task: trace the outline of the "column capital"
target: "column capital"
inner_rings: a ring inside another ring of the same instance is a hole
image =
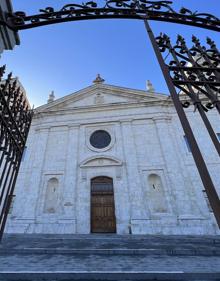
[[[80,128],[80,124],[70,124],[72,125],[68,125],[69,130],[75,129],[79,129]]]
[[[160,123],[159,122],[163,123],[166,122],[164,123],[169,122],[172,120],[172,117],[167,115],[159,115],[161,116],[156,116],[151,119],[156,123]]]
[[[48,132],[50,128],[49,126],[45,126],[43,127],[37,126],[35,129],[35,131],[42,132]]]
[[[132,123],[133,119],[123,119],[125,120],[120,120],[120,123],[123,125],[127,125]]]

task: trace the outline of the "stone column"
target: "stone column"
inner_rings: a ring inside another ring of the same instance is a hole
[[[178,216],[184,215],[182,216],[187,216],[192,214],[191,202],[191,198],[187,195],[187,187],[183,173],[184,169],[184,165],[182,163],[183,159],[181,157],[180,153],[177,149],[174,142],[169,130],[169,124],[171,120],[163,116],[153,118],[157,131],[157,133],[161,148],[167,171],[169,179],[170,179],[171,183],[170,191],[172,191],[175,197],[173,201],[175,200],[177,211]]]
[[[121,127],[123,139],[124,152],[125,166],[127,174],[128,182],[128,186],[130,202],[131,210],[131,221],[135,220],[139,220],[144,218],[144,213],[142,191],[139,171],[138,170],[138,164],[136,155],[136,151],[131,121],[124,121],[122,122],[121,123]]]
[[[11,30],[7,27],[3,25],[0,24],[0,54],[5,50],[12,50],[15,45],[19,45],[20,43],[19,37],[17,32]],[[5,21],[7,12],[8,13],[12,13],[12,5],[10,0],[1,0],[0,3],[0,21]]]

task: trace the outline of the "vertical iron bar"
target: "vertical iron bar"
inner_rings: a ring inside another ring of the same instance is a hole
[[[192,130],[179,98],[176,92],[176,90],[169,73],[169,70],[165,63],[158,46],[153,33],[147,20],[145,18],[144,22],[148,34],[156,56],[162,71],[173,101],[175,107],[181,123],[184,131],[191,147],[193,157],[195,162],[202,181],[208,197],[211,206],[218,225],[220,229],[220,203],[218,195],[216,191],[208,170],[195,138]]]
[[[206,127],[212,141],[215,147],[217,152],[219,155],[220,157],[220,143],[215,132],[214,131],[211,125],[209,120],[208,119],[206,114],[203,109],[201,105],[199,105],[198,108],[200,114]]]
[[[2,188],[0,196],[0,204],[1,204],[4,197],[5,191],[6,189],[7,191],[7,185],[8,179],[10,175],[11,171],[12,168],[12,171],[15,167],[14,166],[13,160],[14,162],[14,157],[13,155],[11,156],[12,158],[10,162],[8,160],[7,165],[8,166],[5,166],[7,172],[4,177],[3,179],[2,177],[2,184],[1,182]],[[3,181],[4,179],[4,183]]]
[[[10,208],[12,197],[14,190],[14,189],[16,182],[17,174],[18,176],[19,166],[17,169],[15,166],[11,175],[9,185],[6,194],[6,198],[5,198],[1,214],[0,227],[0,242],[1,240],[3,235],[6,222],[8,213]]]
[[[4,230],[14,190],[22,156],[30,127],[33,113],[30,109],[24,93],[20,92],[20,88],[17,88],[16,80],[13,82],[10,73],[7,78],[0,87],[0,107],[1,112],[0,117],[0,133],[1,131],[0,140],[0,187],[0,240],[1,240]],[[1,72],[3,68],[0,68],[0,82],[2,77]]]

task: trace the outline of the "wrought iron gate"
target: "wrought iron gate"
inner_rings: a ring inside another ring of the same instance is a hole
[[[206,165],[195,138],[186,115],[184,109],[192,104],[199,113],[218,153],[220,156],[220,145],[209,121],[206,115],[207,110],[216,108],[220,113],[220,103],[219,99],[220,89],[220,54],[214,42],[210,39],[207,40],[209,47],[208,49],[201,45],[198,39],[193,36],[193,48],[188,48],[183,38],[180,35],[175,46],[172,45],[168,36],[163,34],[156,38],[153,33],[148,22],[150,20],[175,23],[194,26],[220,32],[220,19],[212,15],[205,13],[192,12],[188,9],[184,8],[177,12],[171,7],[172,1],[123,0],[106,0],[104,5],[91,1],[80,4],[67,4],[57,11],[52,7],[41,9],[39,14],[28,16],[23,12],[9,13],[5,15],[5,20],[0,22],[0,24],[5,26],[14,31],[24,30],[41,26],[71,21],[117,18],[136,19],[144,21],[149,36],[160,66],[162,70],[178,115],[184,131],[191,147],[193,156],[214,213],[217,222],[220,228],[220,201],[214,186]],[[30,123],[32,114],[26,109],[27,120],[25,124],[22,147],[16,146],[17,140],[13,138],[14,133],[19,135],[17,131],[12,127],[15,131],[11,134],[5,129],[1,131],[1,136],[7,135],[11,135],[10,148],[10,153],[15,150],[17,154],[16,159],[20,159]],[[188,99],[183,103],[177,94],[176,87],[187,95]],[[168,51],[172,58],[169,64],[166,64],[162,54],[164,51]],[[204,105],[202,95],[208,101]],[[9,206],[8,200],[5,200],[5,206]],[[6,149],[5,156],[8,153]],[[16,167],[19,166],[19,160]],[[8,199],[9,195],[4,198]],[[3,145],[7,144],[3,141]],[[13,187],[15,180],[13,180]]]
[[[0,67],[0,139],[0,239],[2,236],[3,232],[11,202],[12,202],[14,188],[25,145],[32,118],[33,112],[30,107],[25,94],[19,87],[17,80],[12,78],[12,74],[9,74],[6,80],[3,80],[3,75],[5,71],[5,67]]]
[[[179,35],[176,45],[172,46],[170,39],[167,35],[163,34],[155,38],[148,22],[145,20],[145,25],[153,47],[165,79],[182,126],[191,148],[193,157],[202,181],[218,225],[220,228],[220,200],[203,157],[198,145],[187,117],[184,111],[184,108],[189,106],[191,102],[199,112],[218,153],[220,152],[220,145],[205,112],[215,107],[218,109],[219,103],[220,80],[218,76],[220,73],[220,54],[217,49],[213,50],[202,48],[198,48],[200,45],[198,40],[193,36],[193,41],[197,43],[192,48],[188,49],[183,38]],[[176,88],[187,94],[190,100],[184,103],[181,102],[179,94],[177,94]],[[161,54],[168,50],[168,51],[171,56],[171,60],[168,66],[165,62],[165,60]],[[202,103],[201,93],[209,100],[205,107]],[[209,38],[207,42],[211,42]]]

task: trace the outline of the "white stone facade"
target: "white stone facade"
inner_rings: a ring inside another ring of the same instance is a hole
[[[218,234],[219,230],[207,202],[203,187],[191,154],[184,140],[184,134],[170,98],[165,95],[101,84],[95,84],[85,89],[40,107],[36,111],[27,143],[27,147],[21,167],[15,191],[15,198],[8,221],[6,231],[10,233],[54,233],[59,234],[90,233],[90,201],[91,179],[97,176],[105,176],[113,178],[117,234]],[[190,108],[187,113],[199,144],[212,176],[219,195],[220,193],[220,163],[219,158],[198,115]],[[111,142],[105,149],[96,149],[91,145],[89,140],[92,133],[97,130],[106,130],[111,136]],[[220,128],[217,115],[214,110],[207,113],[217,134],[220,133]],[[49,192],[52,187],[53,195]]]

